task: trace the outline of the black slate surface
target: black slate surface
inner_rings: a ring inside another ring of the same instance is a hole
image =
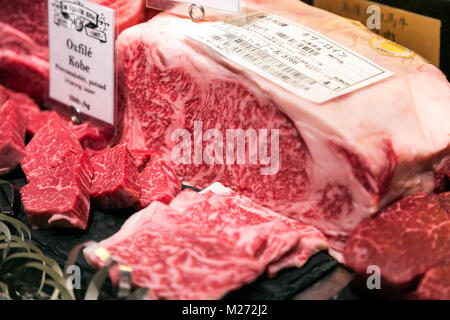
[[[303,268],[292,268],[281,271],[277,276],[270,278],[264,276],[238,290],[228,294],[224,299],[245,299],[249,300],[260,299],[268,299],[273,300],[288,299],[317,281],[333,270],[337,266],[337,262],[325,252],[321,252],[312,257]],[[84,231],[76,230],[32,230],[32,242],[36,245],[48,256],[54,259],[63,268],[71,249],[79,244],[89,240],[100,241],[116,233],[125,221],[135,211],[127,210],[106,213],[101,211],[91,210],[88,228]],[[96,271],[91,268],[80,254],[77,261],[82,273],[82,289],[75,291],[77,298],[82,298],[86,288]],[[22,172],[19,168],[3,179],[17,186],[21,187],[27,183]],[[115,291],[109,281],[103,285],[101,298],[107,299],[115,297]],[[22,207],[18,219],[27,222]]]

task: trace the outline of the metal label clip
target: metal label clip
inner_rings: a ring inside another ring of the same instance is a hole
[[[189,15],[192,21],[200,21],[204,19],[205,15],[205,10],[203,6],[195,4],[191,4],[189,8]]]

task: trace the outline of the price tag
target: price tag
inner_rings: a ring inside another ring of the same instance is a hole
[[[206,22],[199,25],[196,33],[191,35],[192,38],[205,44],[227,57],[232,61],[243,66],[304,98],[317,103],[322,103],[389,77],[394,74],[365,57],[311,29],[281,17],[265,13],[256,13],[225,22]]]
[[[115,116],[115,61],[114,57],[115,13],[114,9],[83,0],[64,1],[58,0],[48,0],[49,40],[50,64],[50,98],[55,100],[82,113],[114,126]]]

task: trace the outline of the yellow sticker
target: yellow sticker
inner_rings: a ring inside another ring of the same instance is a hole
[[[102,247],[99,248],[95,250],[95,254],[103,261],[107,260],[110,256],[110,254],[108,250]]]
[[[373,38],[370,42],[371,46],[379,52],[385,55],[388,55],[394,57],[407,58],[411,58],[415,56],[415,52],[396,43],[386,39],[382,38]]]
[[[122,271],[129,272],[131,273],[132,272],[132,268],[126,265],[121,265],[123,264],[119,265],[119,269]]]

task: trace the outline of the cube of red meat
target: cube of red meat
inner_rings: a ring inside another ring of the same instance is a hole
[[[81,124],[75,124],[70,120],[60,115],[54,111],[41,111],[43,112],[36,113],[30,116],[30,120],[27,128],[30,135],[34,135],[38,130],[52,119],[60,121],[64,128],[67,130],[79,141],[83,148],[88,148],[97,150],[106,148],[112,138],[112,134],[105,129],[103,129],[94,125],[88,121]]]
[[[95,155],[90,159],[94,170],[94,175],[92,184],[91,197],[96,206],[103,210],[110,210],[126,208],[134,205],[139,199],[140,192],[138,182],[138,172],[132,156],[128,150],[126,144],[121,144],[109,149],[107,149]]]
[[[39,173],[31,182],[22,188],[22,200],[27,219],[30,225],[33,229],[44,228],[71,228],[86,229],[88,223],[90,206],[90,190],[92,175],[92,170],[89,159],[83,151],[66,158],[58,165],[44,172]]]
[[[433,268],[428,271],[427,272],[421,281],[415,293],[415,297],[420,299],[433,300],[450,300],[450,264],[445,264]]]
[[[375,218],[363,220],[348,239],[344,252],[346,264],[360,275],[366,277],[370,274],[367,271],[369,266],[379,266],[384,289],[406,289],[413,285],[415,280],[418,279],[434,266],[450,262],[450,193],[438,194],[419,193],[415,195],[405,197],[384,210]]]
[[[26,152],[24,144],[26,126],[24,120],[18,112],[15,103],[11,100],[7,100],[0,108],[0,176],[10,173],[22,160],[26,156]]]
[[[27,155],[21,164],[28,181],[29,181],[52,168],[57,166],[63,162],[66,158],[84,152],[80,144],[73,135],[68,132],[59,121],[55,119],[52,119],[39,129],[26,148]]]
[[[158,201],[167,204],[169,204],[176,195],[181,192],[181,183],[170,168],[166,164],[163,159],[161,153],[157,152],[152,152],[150,161],[149,161],[139,176],[139,183],[141,190],[140,201],[135,205],[139,209],[145,208],[154,201]]]

